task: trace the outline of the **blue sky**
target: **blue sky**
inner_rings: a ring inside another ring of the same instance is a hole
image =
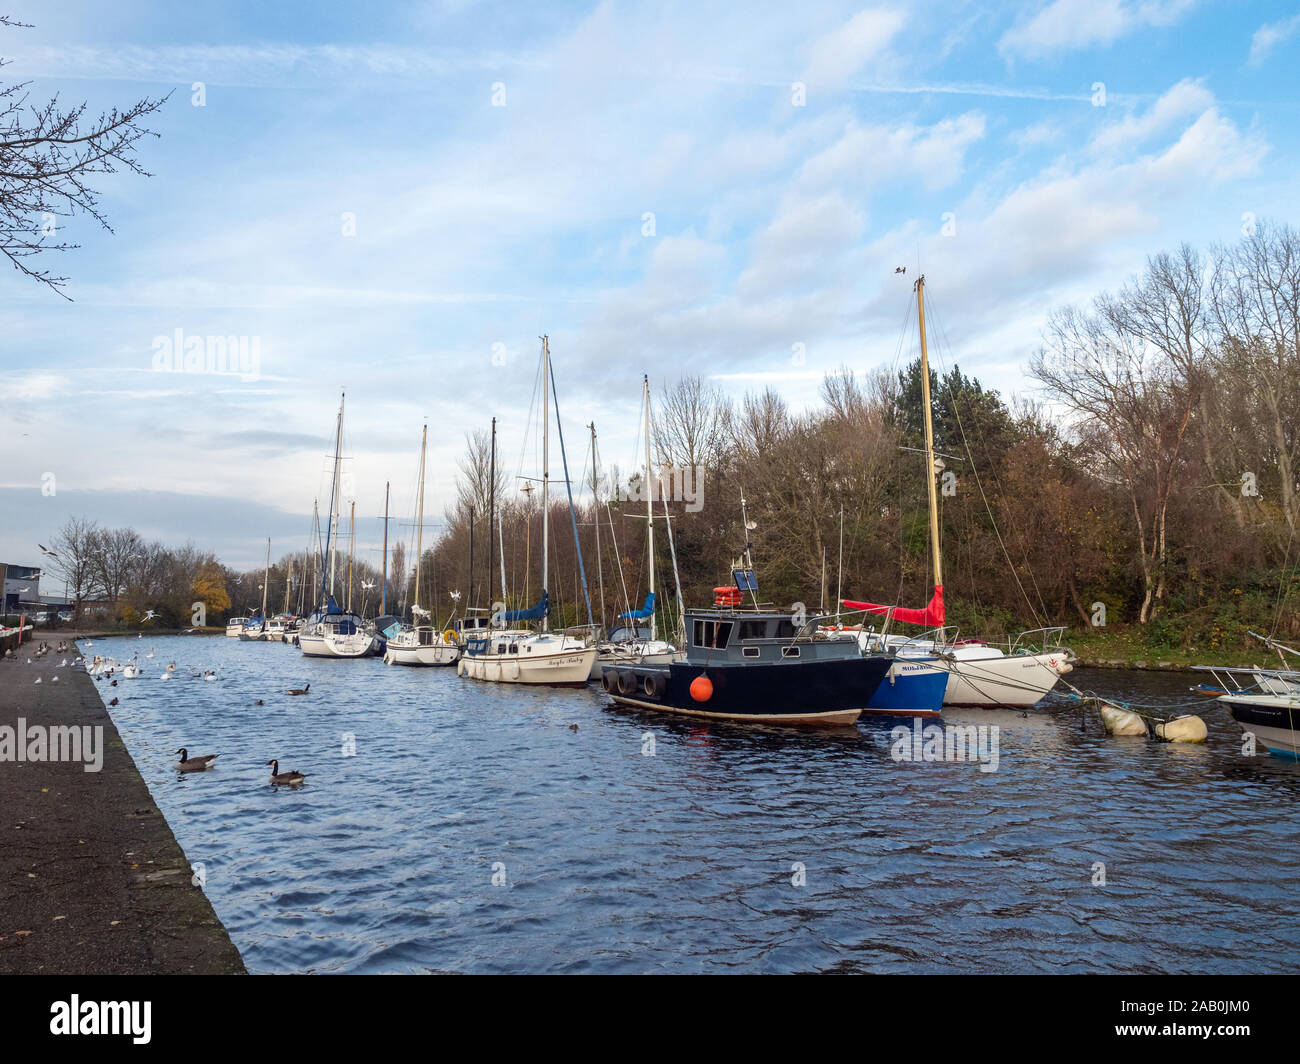
[[[421,423],[430,421],[429,514],[448,502],[464,435],[499,417],[507,469],[521,453],[540,333],[550,333],[570,444],[594,418],[608,461],[632,461],[642,372],[657,386],[685,372],[706,374],[734,395],[772,385],[797,409],[815,402],[821,375],[843,364],[863,372],[896,365],[912,277],[922,269],[948,345],[941,354],[1008,395],[1034,396],[1023,372],[1051,308],[1121,284],[1151,252],[1237,238],[1247,214],[1296,222],[1298,5],[1161,0],[1056,0],[1046,3],[504,5],[469,1],[437,4],[10,4],[10,13],[35,28],[0,30],[3,76],[96,108],[175,90],[140,155],[152,179],[118,175],[99,182],[113,235],[73,218],[63,235],[82,246],[58,261],[72,304],[13,273],[0,273],[0,558],[26,564],[70,512],[213,549],[232,564],[256,565],[271,534],[278,552],[303,545],[343,387],[361,542],[378,544],[385,480],[393,481],[394,512],[409,514]],[[259,379],[155,371],[155,338],[182,334],[256,337]],[[55,474],[55,495],[41,494],[43,474]]]

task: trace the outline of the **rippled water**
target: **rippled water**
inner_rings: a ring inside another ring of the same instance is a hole
[[[1212,733],[1198,748],[1110,738],[1077,705],[1059,697],[1031,712],[956,710],[949,722],[999,725],[1000,767],[985,774],[973,763],[902,763],[891,760],[890,721],[820,732],[692,722],[611,708],[600,691],[530,689],[462,681],[454,671],[303,658],[296,648],[218,638],[98,639],[89,651],[124,658],[156,648],[144,679],[120,682],[112,717],[190,861],[205,865],[207,895],[254,972],[637,972],[641,971],[1174,972],[1293,971],[1300,956],[1300,899],[1296,891],[1300,766],[1267,756],[1242,757],[1239,730],[1218,707],[1199,707]],[[1171,705],[1191,700],[1189,675],[1079,670],[1069,678],[1080,686],[1145,704]],[[222,755],[213,772],[178,778],[174,750]],[[299,792],[268,787],[269,759],[312,777]],[[188,677],[206,666],[218,670],[216,684]],[[1105,863],[1106,886],[1092,886],[1094,861]],[[156,676],[174,659],[178,678],[162,684]],[[796,862],[806,868],[806,886],[791,885]],[[355,735],[355,756],[343,756],[345,732]],[[642,754],[645,732],[654,733],[655,755]],[[306,698],[284,695],[310,680]]]

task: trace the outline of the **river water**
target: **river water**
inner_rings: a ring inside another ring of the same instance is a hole
[[[142,660],[145,677],[118,683],[112,718],[191,863],[202,865],[205,891],[252,972],[1291,972],[1300,958],[1297,809],[1300,766],[1267,755],[1243,756],[1239,728],[1214,704],[1195,706],[1211,729],[1207,745],[1187,746],[1107,737],[1093,713],[1056,694],[1031,712],[950,710],[947,722],[998,727],[998,769],[984,773],[976,762],[895,761],[888,720],[818,731],[695,722],[613,708],[600,690],[532,689],[463,681],[453,671],[304,658],[293,646],[180,636],[96,640],[83,651]],[[1173,707],[1195,699],[1190,674],[1080,669],[1068,678],[1079,687],[1146,706]],[[222,755],[212,772],[180,777],[173,768],[177,747]],[[301,790],[271,789],[266,761],[311,775]],[[157,678],[171,660],[178,666],[170,683]],[[215,668],[216,683],[190,675]],[[307,697],[284,693],[311,682]]]

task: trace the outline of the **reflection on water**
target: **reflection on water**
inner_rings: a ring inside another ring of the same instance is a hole
[[[615,710],[600,691],[527,689],[463,681],[451,670],[389,668],[378,661],[307,660],[291,646],[172,636],[150,640],[97,640],[91,651],[125,657],[155,646],[145,679],[119,682],[113,719],[191,862],[204,862],[207,894],[253,972],[553,971],[1209,972],[1294,970],[1300,938],[1294,885],[1300,767],[1274,758],[1241,756],[1239,730],[1217,706],[1197,706],[1211,728],[1208,745],[1193,747],[1108,738],[1095,717],[1061,696],[1030,712],[954,710],[948,721],[1000,727],[999,771],[983,774],[974,763],[894,762],[887,720],[821,732],[709,723]],[[1188,675],[1080,670],[1069,677],[1080,687],[1143,705],[1171,707],[1194,700]],[[221,753],[216,771],[181,777],[171,767],[182,744],[193,754]],[[270,789],[266,761],[311,774],[300,791]],[[217,684],[188,678],[203,667],[217,668]],[[163,685],[156,676],[174,659],[178,678]],[[1092,886],[1096,862],[1105,864],[1106,886]],[[310,696],[284,695],[310,681]]]

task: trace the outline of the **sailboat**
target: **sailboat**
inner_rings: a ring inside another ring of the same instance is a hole
[[[843,599],[843,608],[885,617],[884,631],[864,630],[857,634],[864,652],[893,649],[899,659],[923,659],[948,674],[943,705],[983,707],[1001,706],[1026,707],[1039,702],[1073,666],[1074,654],[1059,643],[1064,627],[1033,629],[1022,634],[1013,644],[1001,646],[977,640],[961,640],[956,630],[946,627],[941,544],[938,518],[937,479],[943,469],[942,461],[935,457],[924,308],[924,275],[915,281],[920,344],[922,396],[927,474],[930,535],[934,581],[932,599],[924,608],[916,609]],[[928,637],[918,638],[886,634],[892,621],[921,625],[934,630]]]
[[[542,398],[543,424],[542,515],[543,519],[541,597],[531,608],[503,612],[502,624],[508,626],[523,622],[540,622],[540,630],[506,627],[501,630],[487,630],[466,639],[464,654],[457,663],[458,676],[493,682],[528,684],[576,685],[588,682],[597,653],[596,648],[566,633],[549,631],[549,405],[554,393],[550,364],[548,337],[542,336]]]
[[[411,624],[387,629],[384,662],[389,665],[444,666],[454,665],[460,656],[461,649],[455,639],[428,623],[422,623],[422,619],[430,619],[430,612],[419,605],[421,585],[422,549],[427,433],[427,425],[423,429],[419,473],[416,536],[416,565]]]
[[[336,441],[331,489],[330,521],[326,545],[329,558],[328,572],[323,572],[319,606],[304,623],[299,632],[299,646],[304,656],[339,658],[359,658],[378,652],[378,641],[362,617],[340,607],[334,597],[334,586],[337,566],[338,510],[341,487],[341,456],[344,401],[341,397],[336,430]]]
[[[648,593],[643,607],[638,610],[629,609],[615,618],[630,623],[612,631],[609,638],[597,645],[597,658],[593,664],[591,680],[599,680],[605,666],[618,663],[669,664],[678,654],[675,646],[658,638],[657,623],[655,551],[653,502],[655,493],[652,486],[650,449],[651,427],[651,403],[647,374],[643,379],[645,446],[644,488],[646,495],[648,570]],[[597,530],[599,526],[599,508],[597,504]]]
[[[254,619],[239,635],[240,641],[267,641],[270,637],[270,627],[267,615],[267,599],[269,584],[269,573],[271,541],[268,536],[267,545],[266,563],[262,587],[263,597],[260,616]],[[276,639],[280,637],[277,632]]]

